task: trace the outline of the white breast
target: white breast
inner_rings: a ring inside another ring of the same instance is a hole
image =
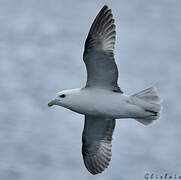
[[[131,105],[129,100],[129,96],[121,94],[122,93],[107,91],[108,90],[88,89],[83,89],[79,94],[81,95],[76,97],[74,101],[74,106],[70,109],[72,110],[82,114],[100,116],[102,116],[114,118],[126,118],[130,116],[130,112],[129,112],[132,105]]]

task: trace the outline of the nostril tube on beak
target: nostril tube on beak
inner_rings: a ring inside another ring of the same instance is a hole
[[[49,107],[53,105],[52,104],[50,101],[48,104]]]
[[[48,105],[49,107],[54,105],[58,102],[57,101],[56,99],[53,100],[48,103]]]

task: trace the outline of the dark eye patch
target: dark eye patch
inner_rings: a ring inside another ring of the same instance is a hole
[[[60,98],[65,98],[67,96],[64,94],[59,95]]]

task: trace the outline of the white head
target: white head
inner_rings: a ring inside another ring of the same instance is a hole
[[[72,109],[72,105],[73,107],[75,103],[76,105],[78,100],[79,102],[80,94],[80,89],[73,89],[71,90],[64,90],[60,92],[57,93],[56,98],[49,102],[48,105],[49,106],[57,105],[70,109]]]

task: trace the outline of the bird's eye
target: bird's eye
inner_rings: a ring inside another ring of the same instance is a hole
[[[67,96],[64,94],[59,95],[60,98],[65,98]]]

